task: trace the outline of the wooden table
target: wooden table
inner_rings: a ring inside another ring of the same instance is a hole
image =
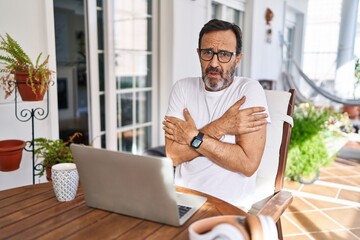
[[[203,218],[220,215],[247,215],[243,211],[223,201],[205,194],[183,188],[177,188],[178,191],[202,195],[207,197],[207,201],[197,213],[187,222],[181,227],[174,227],[106,211],[98,209],[91,208],[86,205],[81,188],[79,188],[77,196],[73,201],[67,202],[60,202],[56,200],[51,183],[43,183],[2,191],[0,193],[0,239],[52,239],[128,239],[188,239],[188,226],[193,222]]]

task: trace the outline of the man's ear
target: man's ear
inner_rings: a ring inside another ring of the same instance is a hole
[[[197,52],[198,54],[199,60],[201,60],[200,56],[200,52],[199,48],[197,48]]]
[[[239,65],[242,58],[242,53],[238,53],[240,54],[236,55],[236,67]]]

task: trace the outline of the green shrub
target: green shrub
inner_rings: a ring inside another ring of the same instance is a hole
[[[294,126],[292,129],[289,146],[286,170],[286,178],[298,181],[302,177],[309,177],[318,171],[319,167],[328,165],[335,159],[338,145],[334,150],[332,146],[327,146],[327,141],[334,141],[346,138],[346,134],[352,131],[351,124],[348,115],[325,107],[317,107],[312,104],[307,103],[305,104],[301,104],[295,107],[293,118],[294,122]],[[337,144],[333,142],[329,145]]]
[[[305,139],[297,144],[292,146],[288,153],[288,159],[286,173],[287,177],[291,179],[296,180],[301,176],[309,176],[313,173],[317,171],[321,165],[325,164],[328,156],[325,144],[325,139],[322,133],[320,132]]]
[[[316,107],[311,104],[303,104],[296,107],[293,116],[294,124],[291,135],[289,147],[286,171],[286,177],[294,180],[298,180],[300,176],[309,176],[317,171],[321,165],[325,164],[328,160],[328,156],[325,141],[325,134],[324,134],[329,118],[331,114],[330,110],[323,108]]]

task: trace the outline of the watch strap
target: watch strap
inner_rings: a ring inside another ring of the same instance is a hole
[[[195,149],[199,148],[203,141],[204,134],[205,133],[199,132],[192,140],[190,144],[191,147]]]
[[[204,133],[203,133],[199,131],[199,132],[196,137],[197,138],[200,140],[202,140],[204,135]]]

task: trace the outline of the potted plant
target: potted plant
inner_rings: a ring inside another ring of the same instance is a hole
[[[289,147],[286,171],[286,177],[289,179],[309,184],[314,182],[318,176],[320,167],[325,166],[332,162],[340,148],[346,143],[347,139],[345,132],[350,132],[350,123],[348,118],[343,113],[338,113],[331,109],[323,107],[317,107],[312,104],[307,103],[296,106],[293,117],[294,122],[294,126],[292,130]]]
[[[70,144],[75,142],[76,138],[81,136],[83,134],[77,132],[70,136],[68,141],[64,141],[60,139],[53,140],[45,138],[38,138],[34,139],[34,145],[35,149],[34,153],[37,160],[41,159],[42,169],[39,174],[41,176],[46,172],[47,181],[51,181],[51,168],[54,164],[61,163],[73,163],[73,159],[70,147]]]
[[[19,168],[22,157],[22,153],[24,148],[26,144],[25,141],[21,140],[14,139],[10,139],[8,140],[1,140],[0,143],[0,171],[13,171]]]
[[[52,78],[54,71],[50,70],[48,66],[49,55],[42,61],[40,61],[42,54],[41,52],[36,58],[35,65],[33,62],[18,43],[8,33],[4,36],[0,36],[0,49],[3,53],[0,52],[0,65],[1,63],[0,73],[4,73],[0,78],[0,83],[5,93],[5,98],[9,97],[17,87],[20,95],[23,101],[39,101],[43,100],[44,95]]]

